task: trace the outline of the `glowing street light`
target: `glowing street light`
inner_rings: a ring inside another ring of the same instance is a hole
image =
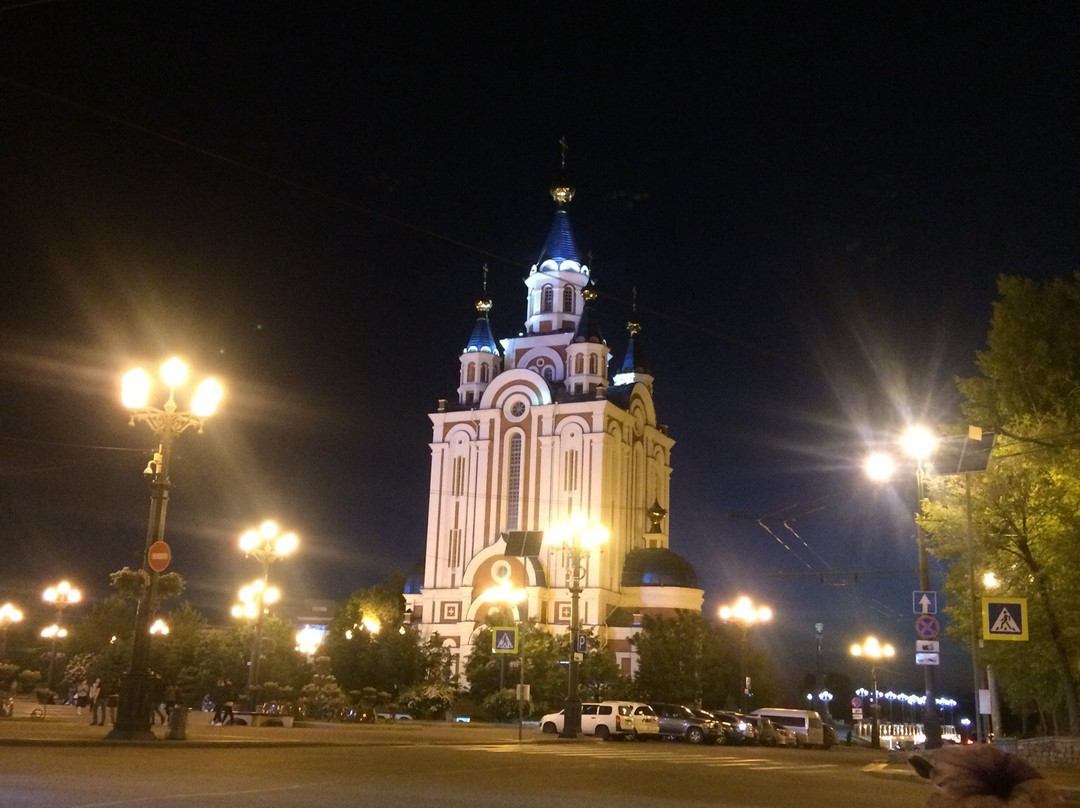
[[[851,644],[850,654],[855,657],[861,657],[869,660],[871,665],[872,693],[872,716],[871,747],[876,749],[880,748],[879,710],[878,689],[876,674],[876,665],[881,659],[895,657],[895,649],[890,643],[880,644],[876,637],[869,636],[860,643]]]
[[[158,447],[143,473],[150,480],[151,502],[146,540],[141,552],[143,561],[142,569],[146,580],[136,612],[130,665],[121,682],[117,719],[107,738],[114,740],[152,740],[156,737],[151,730],[153,678],[149,668],[152,612],[156,606],[159,570],[150,565],[148,555],[152,545],[164,541],[166,512],[172,486],[170,475],[173,442],[183,431],[193,428],[202,433],[205,420],[214,413],[223,395],[222,386],[212,378],[205,379],[195,390],[188,410],[178,410],[174,393],[187,382],[188,368],[178,357],[172,357],[160,367],[160,378],[168,389],[168,397],[162,407],[149,405],[153,383],[149,374],[141,368],[132,369],[122,378],[121,401],[129,411],[130,424],[146,423],[158,439]]]
[[[582,589],[582,581],[587,575],[585,563],[610,537],[609,531],[603,525],[588,525],[583,513],[575,513],[567,523],[553,526],[546,530],[543,542],[550,547],[557,547],[566,552],[568,561],[567,570],[568,586],[571,596],[570,637],[570,651],[568,681],[568,693],[564,711],[564,727],[560,737],[567,738],[578,738],[581,733],[581,704],[578,692],[580,627],[579,622],[579,602]]]
[[[8,628],[11,624],[21,622],[24,616],[21,610],[15,607],[12,603],[8,602],[0,606],[0,657],[6,654],[7,640],[7,632]]]
[[[258,528],[250,529],[243,533],[239,540],[239,547],[248,556],[256,559],[262,565],[262,591],[269,593],[271,588],[267,588],[269,570],[272,563],[291,554],[297,549],[299,541],[295,533],[282,531],[274,520],[264,520]],[[254,690],[258,686],[260,665],[264,610],[260,605],[255,614],[256,623],[249,665],[247,689],[248,698],[253,704],[255,696]],[[274,602],[266,600],[265,593],[262,598],[263,603]]]
[[[62,620],[62,611],[70,605],[80,602],[82,598],[81,590],[72,586],[66,579],[53,586],[49,586],[44,591],[42,596],[44,601],[57,609],[56,624],[49,628],[56,629]],[[59,635],[55,634],[51,635],[52,639],[48,672],[46,683],[52,689],[54,684],[53,679],[56,649],[56,636],[65,637],[67,632],[62,629],[57,629],[65,633]]]
[[[524,623],[523,615],[518,606],[527,601],[528,593],[526,589],[515,587],[509,579],[505,578],[483,592],[480,597],[483,602],[505,604],[512,609],[514,622],[520,628]],[[519,744],[522,740],[523,717],[525,698],[524,659],[522,639],[519,631],[517,652],[519,669],[519,682],[517,690],[517,699],[519,707]],[[503,666],[500,666],[500,691],[503,686]],[[500,656],[500,660],[504,660],[506,656]],[[578,717],[580,725],[580,713]]]
[[[324,632],[320,629],[308,626],[296,633],[296,650],[302,653],[310,659],[318,650],[323,640]]]
[[[164,636],[170,634],[170,629],[163,619],[158,618],[153,622],[149,628],[149,633],[153,635],[159,635]]]
[[[56,651],[56,644],[58,639],[65,638],[68,633],[66,629],[61,627],[57,624],[53,624],[43,629],[40,633],[41,638],[50,639],[50,653],[48,673],[46,681],[51,689],[52,687],[53,676]]]
[[[740,698],[741,712],[746,713],[748,709],[749,696],[752,692],[751,678],[748,671],[748,635],[750,626],[758,623],[771,621],[773,614],[772,609],[767,606],[755,606],[750,598],[746,596],[738,598],[733,606],[724,605],[719,608],[718,615],[722,621],[737,623],[741,629],[740,656]]]

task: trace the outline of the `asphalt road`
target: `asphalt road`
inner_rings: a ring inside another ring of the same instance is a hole
[[[674,743],[609,743],[586,741],[565,743],[502,743],[457,745],[265,746],[16,746],[0,747],[0,807],[5,808],[137,808],[155,806],[193,808],[357,808],[484,807],[545,808],[586,805],[592,808],[682,806],[762,806],[820,808],[869,803],[878,808],[913,808],[924,804],[930,788],[906,777],[873,777],[863,773],[860,759],[833,751],[688,746]]]

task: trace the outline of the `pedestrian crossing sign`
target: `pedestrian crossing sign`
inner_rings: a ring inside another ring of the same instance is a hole
[[[498,654],[513,654],[518,652],[518,631],[516,627],[492,627],[492,652]]]
[[[1010,598],[982,597],[982,635],[984,639],[993,640],[1029,641],[1027,598]]]

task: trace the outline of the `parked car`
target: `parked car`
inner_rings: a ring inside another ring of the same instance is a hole
[[[716,743],[721,731],[719,722],[712,718],[704,718],[697,715],[686,706],[667,703],[650,703],[659,720],[659,733],[661,737],[686,741],[697,744],[704,743]]]
[[[754,744],[759,742],[756,718],[729,711],[711,710],[710,713],[719,721],[732,728],[732,744]]]
[[[798,740],[796,735],[793,731],[766,718],[758,717],[758,731],[759,743],[764,746],[777,747],[794,747],[798,745]]]
[[[659,723],[657,717],[649,705],[638,702],[614,701],[606,701],[598,703],[590,702],[581,703],[581,730],[583,735],[594,735],[603,739],[636,739],[643,740],[657,737],[659,732]],[[564,710],[542,716],[540,723],[541,732],[549,734],[562,733],[564,726]]]
[[[710,711],[699,708],[690,708],[695,715],[708,720],[713,720],[717,722],[719,726],[719,732],[716,740],[716,744],[721,745],[728,745],[738,743],[742,740],[736,727],[729,721]]]

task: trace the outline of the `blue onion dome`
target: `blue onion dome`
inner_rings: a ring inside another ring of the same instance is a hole
[[[690,563],[674,552],[666,548],[642,548],[629,551],[625,559],[622,574],[622,587],[667,586],[698,589],[696,572]]]
[[[413,566],[406,577],[404,587],[404,594],[411,595],[420,595],[424,581],[424,562],[422,561]]]

